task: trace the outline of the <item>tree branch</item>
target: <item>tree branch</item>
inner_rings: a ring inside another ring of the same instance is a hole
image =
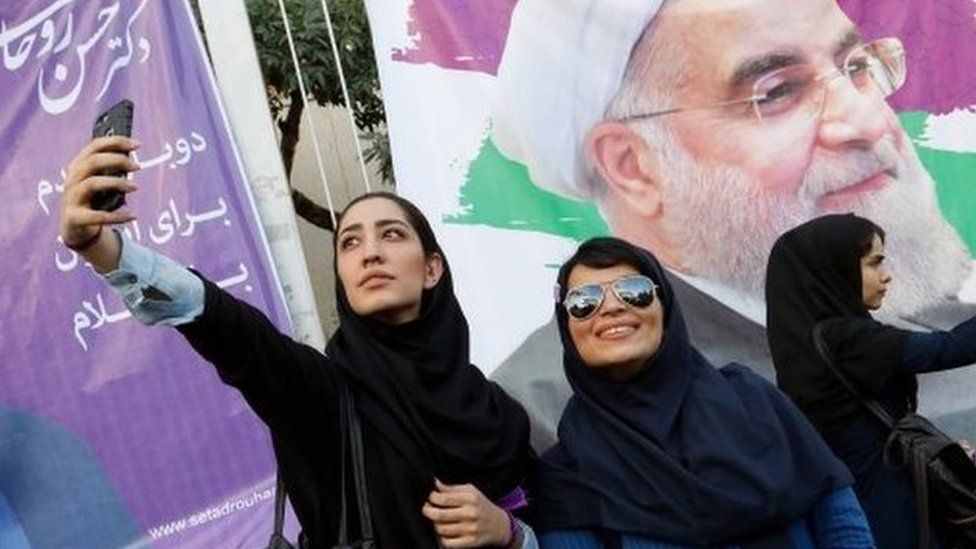
[[[312,224],[328,231],[334,231],[330,210],[321,206],[307,196],[299,190],[291,186],[291,194],[296,214]]]
[[[300,137],[300,127],[304,106],[301,95],[300,90],[294,88],[290,94],[290,102],[286,116],[277,123],[282,135],[280,146],[280,150],[296,214],[312,224],[330,232],[334,230],[330,210],[318,204],[291,184],[292,170],[298,142]]]
[[[295,154],[300,135],[300,128],[302,115],[304,108],[304,104],[300,90],[294,87],[290,94],[290,102],[287,113],[284,119],[280,121],[278,125],[282,136],[280,146],[280,153],[284,164],[286,176],[290,179]]]

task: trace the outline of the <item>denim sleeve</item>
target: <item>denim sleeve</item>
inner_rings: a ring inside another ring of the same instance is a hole
[[[124,238],[116,231],[121,244],[121,253],[118,268],[104,275],[109,284],[119,293],[129,311],[141,322],[148,325],[161,324],[175,326],[189,323],[204,311],[204,286],[201,280],[186,268],[163,254],[149,249],[130,239]]]
[[[830,493],[821,498],[812,511],[809,518],[811,529],[817,547],[823,549],[874,549],[875,544],[866,517],[852,489],[848,487]]]
[[[518,519],[514,519],[520,523],[523,535],[523,542],[520,549],[539,549],[539,544],[533,529],[527,524]]]

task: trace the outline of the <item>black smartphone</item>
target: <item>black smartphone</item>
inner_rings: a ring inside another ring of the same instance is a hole
[[[120,135],[131,137],[134,106],[132,101],[125,99],[116,104],[96,118],[93,128],[92,138],[107,136]],[[125,195],[122,191],[97,191],[92,196],[90,205],[93,210],[113,211],[125,204]],[[111,171],[102,173],[101,175],[117,177],[126,177],[127,171]]]

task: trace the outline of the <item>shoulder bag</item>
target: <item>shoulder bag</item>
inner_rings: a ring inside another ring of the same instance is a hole
[[[931,516],[940,521],[951,547],[976,548],[976,466],[959,444],[932,424],[929,420],[911,410],[896,422],[877,401],[866,399],[844,375],[837,366],[823,338],[822,324],[817,324],[813,331],[813,342],[822,359],[847,390],[891,431],[884,449],[885,462],[901,466],[911,477],[914,485],[916,508],[918,515],[919,549],[929,549],[931,541]]]

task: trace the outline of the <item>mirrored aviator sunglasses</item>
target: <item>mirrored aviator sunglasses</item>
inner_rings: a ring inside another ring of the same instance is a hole
[[[657,285],[649,277],[642,275],[628,275],[604,284],[586,284],[570,289],[562,303],[570,317],[577,320],[583,320],[593,315],[601,307],[608,287],[620,302],[635,308],[644,308],[649,306],[654,302]]]

